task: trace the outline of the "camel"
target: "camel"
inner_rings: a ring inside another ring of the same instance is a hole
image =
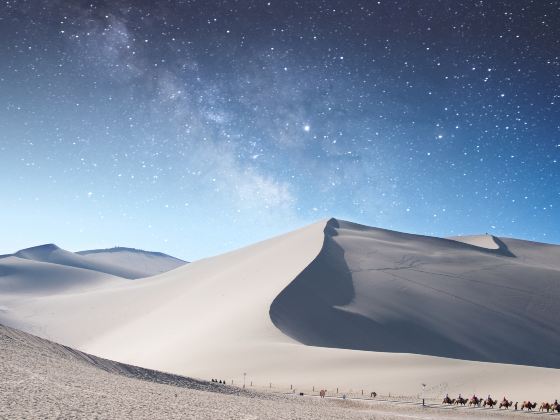
[[[371,392],[370,397],[375,398],[376,398],[377,394],[376,392]]]
[[[547,402],[543,402],[540,404],[539,411],[544,411],[546,410],[547,414],[552,408],[552,404],[551,404]]]
[[[492,398],[487,398],[489,399],[484,400],[483,405],[483,407],[488,407],[492,408],[496,405],[498,404],[497,400],[492,400]]]
[[[455,401],[454,405],[462,405],[464,406],[469,401],[465,398],[463,398],[459,396]]]
[[[524,410],[522,409],[527,408],[528,411],[530,411],[535,408],[536,408],[537,404],[536,402],[532,403],[529,401],[524,401],[521,405],[521,410]]]
[[[320,390],[319,394],[321,398],[325,398],[327,391],[328,390]]]
[[[555,402],[551,404],[551,408],[552,412],[557,411],[559,414],[560,412],[560,402],[559,404],[556,400]]]
[[[513,401],[508,401],[504,399],[499,405],[499,409],[502,409],[500,408],[505,407],[507,409],[508,409],[513,405]]]
[[[470,400],[469,399],[468,406],[480,406],[482,400],[481,399],[476,397],[477,396],[473,396]]]
[[[455,403],[456,400],[454,399],[449,398],[451,397],[446,396],[443,400],[442,404],[447,404],[451,405]]]

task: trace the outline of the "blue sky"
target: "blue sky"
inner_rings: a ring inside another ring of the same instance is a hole
[[[273,1],[200,1],[118,2],[5,2],[0,7],[0,173],[3,193],[0,253],[51,241],[71,251],[119,245],[161,251],[192,260],[226,251],[332,216],[384,228],[441,236],[483,232],[553,243],[560,243],[560,61],[559,6],[553,2],[473,2],[463,6],[457,2]]]

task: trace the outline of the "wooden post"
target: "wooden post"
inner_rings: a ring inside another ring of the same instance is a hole
[[[292,385],[290,385],[290,389],[292,390]]]
[[[363,395],[363,388],[361,391],[362,397]]]
[[[339,390],[337,386],[337,395],[339,392]]]
[[[313,387],[313,393],[314,391],[314,385]]]
[[[270,389],[271,387],[271,382],[269,385]]]

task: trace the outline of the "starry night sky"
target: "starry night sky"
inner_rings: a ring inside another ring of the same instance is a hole
[[[162,251],[191,260],[225,251],[331,216],[389,229],[442,236],[483,232],[555,243],[560,243],[560,1],[356,1],[352,0],[190,1],[11,1],[0,3],[0,175],[2,191],[0,213],[0,253],[49,241],[71,250],[120,245]]]

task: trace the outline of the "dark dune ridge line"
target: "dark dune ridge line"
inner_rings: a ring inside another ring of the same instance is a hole
[[[414,235],[373,228],[333,219],[326,224],[323,247],[316,259],[274,299],[270,307],[270,317],[275,326],[289,336],[306,345],[372,351],[422,354],[468,360],[560,368],[560,246],[549,245],[494,237],[499,249],[487,249],[447,239]]]

